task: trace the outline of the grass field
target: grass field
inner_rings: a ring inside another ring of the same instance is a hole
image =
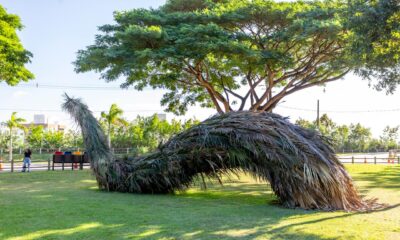
[[[143,195],[101,192],[97,190],[96,183],[88,171],[43,172],[0,174],[0,239],[159,239],[213,239],[217,238],[236,239],[240,238],[249,239],[400,239],[400,166],[348,165],[349,170],[361,192],[369,197],[378,197],[383,202],[392,206],[384,210],[368,213],[322,212],[287,209],[282,208],[275,203],[276,199],[271,193],[266,184],[255,182],[245,176],[238,180],[234,180],[224,186],[212,185],[206,192],[194,187],[186,192],[173,195]]]

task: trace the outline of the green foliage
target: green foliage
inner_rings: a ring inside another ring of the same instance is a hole
[[[17,112],[13,112],[9,120],[5,122],[5,124],[8,128],[9,132],[8,142],[9,140],[9,150],[8,148],[9,154],[9,161],[11,162],[13,158],[12,154],[13,150],[13,146],[16,139],[15,140],[14,130],[17,129],[25,130],[25,127],[22,125],[26,120],[22,118],[17,117]]]
[[[368,144],[371,138],[371,134],[370,129],[364,127],[359,123],[355,124],[351,124],[349,128],[350,129],[350,133],[348,137],[350,146],[353,148],[351,149],[357,149],[357,150],[362,152],[367,150],[368,148]]]
[[[183,130],[188,128],[199,122],[192,119],[183,122],[173,119],[170,124],[167,120],[160,120],[156,114],[150,117],[142,117],[138,116],[134,121],[130,122],[123,118],[123,110],[119,108],[116,104],[112,104],[108,113],[102,112],[101,115],[100,124],[102,128],[107,134],[109,145],[115,148],[133,148],[137,150],[137,153],[144,153],[155,149],[162,143],[167,141],[172,136]]]
[[[24,129],[24,126],[22,125],[26,120],[22,118],[17,117],[17,112],[13,112],[10,118],[10,120],[6,121],[6,125],[10,130],[11,132],[14,129],[18,128],[20,129]]]
[[[30,147],[38,149],[43,147],[44,139],[44,131],[43,126],[37,126],[31,125],[29,128],[29,132],[27,137],[26,138],[27,141]]]
[[[12,14],[8,14],[4,8],[0,4],[0,81],[4,81],[10,85],[15,85],[22,81],[27,81],[34,78],[34,75],[25,68],[24,65],[30,62],[30,58],[33,57],[31,53],[24,49],[17,35],[16,31],[22,29],[22,25],[18,16]]]
[[[64,134],[64,141],[63,141],[65,145],[63,147],[75,149],[84,149],[83,140],[82,135],[80,131],[75,131],[70,129],[65,133]]]
[[[101,116],[103,120],[105,120],[107,124],[111,125],[112,124],[123,124],[125,123],[123,119],[119,117],[121,117],[123,113],[123,110],[119,108],[116,104],[112,104],[110,108],[108,113],[104,112],[101,112]]]
[[[116,104],[112,104],[108,112],[109,113],[103,112],[101,112],[101,120],[106,124],[107,128],[107,134],[108,144],[110,148],[111,146],[111,137],[112,131],[114,126],[126,126],[127,122],[122,118],[123,112],[123,110],[119,108]]]
[[[357,0],[290,1],[254,0],[213,1],[209,0],[171,0],[159,9],[136,9],[129,11],[115,13],[115,24],[102,26],[94,44],[79,52],[75,64],[77,72],[95,71],[100,72],[106,81],[112,81],[124,76],[126,80],[122,87],[133,87],[141,91],[144,87],[161,88],[167,90],[161,102],[168,111],[183,115],[189,106],[196,104],[206,107],[215,107],[219,113],[237,110],[270,111],[286,96],[308,87],[320,86],[343,77],[349,72],[353,72],[367,79],[378,78],[377,89],[385,89],[389,92],[393,92],[400,81],[400,11],[400,7],[397,0],[375,0],[369,1]]]
[[[31,125],[28,130],[28,134],[27,135],[26,140],[30,148],[35,149],[52,149],[52,150],[60,148],[65,149],[75,149],[79,148],[83,149],[83,141],[81,133],[77,131],[69,130],[65,133],[62,131],[45,131],[42,125],[37,126]]]
[[[0,134],[0,149],[6,149],[8,145],[8,135],[1,133]]]
[[[351,50],[354,61],[362,63],[356,70],[357,74],[370,81],[375,80],[377,82],[375,87],[379,90],[385,89],[389,93],[393,93],[400,82],[400,5],[398,0],[373,0],[369,1],[361,0],[353,0],[349,2],[349,9],[347,17],[348,28],[352,30],[350,34],[350,38],[352,42]]]
[[[112,134],[112,145],[116,148],[136,148],[138,153],[143,153],[154,150],[161,144],[167,141],[171,137],[188,128],[199,123],[196,119],[190,119],[185,121],[181,121],[174,119],[170,122],[166,120],[160,120],[156,114],[149,117],[139,117],[123,126],[114,126]]]
[[[169,13],[174,12],[188,12],[205,9],[206,8],[212,4],[210,3],[216,2],[221,0],[208,1],[206,0],[168,0],[164,6],[162,6],[162,10]]]
[[[334,141],[336,144],[336,148],[338,151],[341,150],[343,151],[343,149],[349,148],[348,145],[350,130],[350,128],[346,125],[338,125],[333,131],[330,135],[331,135],[334,140]]]
[[[304,119],[300,118],[297,120],[296,120],[295,124],[307,129],[311,129],[316,130],[317,128],[317,126],[315,122],[314,123]]]
[[[383,131],[383,135],[381,136],[381,140],[385,146],[387,146],[388,149],[397,149],[397,148],[399,145],[398,138],[399,140],[399,130],[400,126],[392,127],[388,126],[387,125]]]
[[[285,96],[302,89],[323,84],[341,78],[349,71],[351,65],[346,54],[346,37],[339,14],[343,6],[332,1],[316,2],[232,1],[171,1],[159,9],[136,9],[125,12],[117,12],[114,17],[117,24],[99,27],[102,34],[96,36],[96,43],[79,52],[75,63],[77,72],[98,71],[106,81],[113,81],[122,76],[127,80],[122,87],[132,86],[141,91],[144,87],[161,88],[168,90],[161,102],[168,110],[177,114],[183,114],[190,105],[199,104],[204,107],[215,107],[220,113],[248,108],[253,111],[270,111]],[[239,93],[239,89],[247,89],[243,94]],[[262,84],[268,85],[263,90]],[[177,5],[183,2],[188,5]]]
[[[0,149],[3,149],[3,154],[4,152],[4,150],[9,148],[10,144],[10,140],[12,137],[13,147],[22,147],[21,142],[19,137],[14,134],[11,136],[7,133],[2,133],[4,134],[0,134]]]
[[[64,133],[60,131],[46,131],[44,134],[44,136],[45,148],[52,149],[57,149],[62,147],[63,145],[64,147]]]
[[[340,152],[343,151],[356,151],[363,152],[386,151],[392,149],[396,149],[400,143],[399,142],[399,126],[393,127],[387,126],[383,131],[382,135],[379,139],[373,138],[370,129],[363,126],[359,123],[347,125],[338,125],[329,118],[327,114],[323,114],[320,119],[320,125],[318,129],[316,121],[311,122],[301,118],[296,121],[296,124],[308,129],[319,130],[321,134],[329,138],[334,142],[336,151]]]

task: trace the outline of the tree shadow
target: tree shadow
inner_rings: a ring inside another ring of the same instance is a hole
[[[373,171],[358,172],[353,178],[357,181],[361,181],[365,182],[365,184],[364,188],[367,189],[376,188],[392,190],[400,190],[400,166],[386,166],[383,170],[383,171],[376,172],[378,171],[371,172]]]

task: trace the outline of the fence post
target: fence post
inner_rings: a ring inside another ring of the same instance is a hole
[[[129,154],[129,148],[127,148],[127,154]]]
[[[377,158],[378,157],[374,156],[374,164],[377,164]]]
[[[364,157],[364,163],[367,163],[367,157]]]
[[[51,158],[49,158],[48,161],[48,171],[50,171],[51,165]]]
[[[352,164],[354,164],[354,156],[352,156]]]
[[[42,154],[42,148],[40,148],[39,151],[40,154]]]
[[[14,172],[14,159],[11,159],[11,172]]]
[[[400,164],[400,155],[398,158],[398,164]]]

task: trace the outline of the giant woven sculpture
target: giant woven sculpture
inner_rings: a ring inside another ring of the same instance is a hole
[[[353,185],[352,180],[336,157],[334,152],[328,140],[317,133],[292,124],[284,118],[278,115],[270,113],[236,112],[215,116],[173,137],[166,143],[160,146],[155,152],[135,158],[116,159],[108,148],[104,134],[97,121],[87,107],[80,99],[74,99],[67,96],[63,108],[69,112],[81,128],[87,153],[91,160],[92,167],[100,188],[109,191],[113,191],[137,193],[169,193],[189,187],[198,176],[214,177],[220,180],[223,175],[235,174],[244,171],[262,180],[268,181],[283,206],[293,208],[332,210],[364,211],[379,207],[374,201],[366,201],[361,198]]]

